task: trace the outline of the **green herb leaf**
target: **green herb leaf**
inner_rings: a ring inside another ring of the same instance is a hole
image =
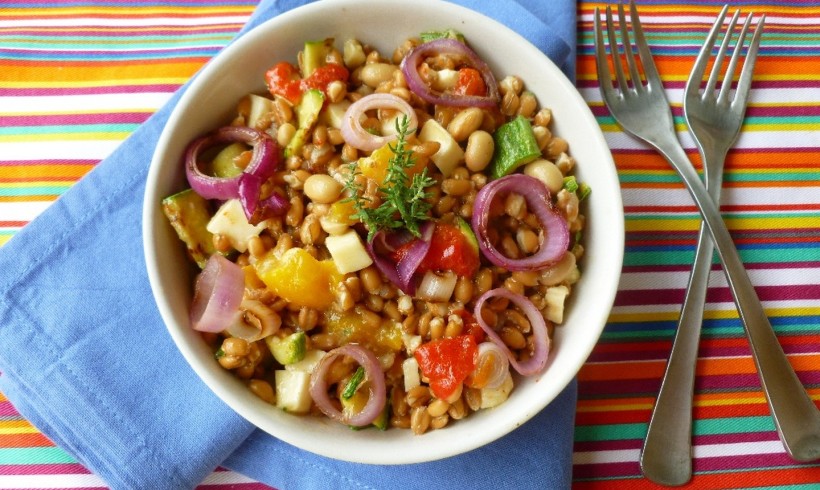
[[[430,219],[430,212],[431,205],[427,200],[431,195],[425,190],[436,182],[428,174],[426,169],[410,178],[406,171],[416,165],[412,150],[406,149],[406,139],[409,132],[409,119],[405,116],[396,121],[397,137],[395,145],[390,145],[393,155],[389,160],[385,180],[377,189],[382,201],[378,207],[368,206],[373,201],[365,195],[361,184],[356,181],[360,174],[356,162],[352,162],[349,167],[350,171],[344,187],[352,194],[347,200],[353,202],[355,211],[353,218],[362,221],[368,229],[367,241],[371,241],[378,231],[383,230],[405,228],[415,236],[420,236],[419,226],[420,222]]]
[[[342,398],[346,400],[351,398],[355,393],[360,384],[364,380],[365,372],[364,368],[361,366],[359,366],[347,384],[342,394]]]

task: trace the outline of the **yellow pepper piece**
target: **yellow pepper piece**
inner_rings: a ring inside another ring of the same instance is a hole
[[[342,276],[337,270],[332,260],[319,261],[302,248],[293,248],[288,250],[278,258],[271,252],[255,263],[256,272],[258,276],[267,287],[278,296],[293,304],[323,310],[329,308],[335,299],[335,290],[337,285],[341,283]]]

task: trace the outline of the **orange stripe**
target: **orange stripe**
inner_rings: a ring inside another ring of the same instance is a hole
[[[45,201],[50,202],[55,200],[57,196],[51,195],[26,195],[24,196],[0,196],[0,202],[32,202]]]
[[[755,79],[764,80],[792,79],[802,77],[815,77],[820,71],[820,57],[801,57],[800,63],[788,63],[789,72],[785,72],[782,58],[759,57],[755,66]],[[685,80],[688,78],[695,57],[667,56],[656,56],[655,61],[658,71],[667,82],[673,79]],[[594,56],[590,55],[578,55],[578,73],[590,75],[597,73]]]
[[[16,448],[39,447],[53,447],[55,444],[41,433],[23,433],[21,434],[0,434],[0,447],[5,448]]]
[[[159,60],[135,64],[133,61],[117,63],[112,61],[98,62],[60,63],[60,69],[55,65],[48,65],[41,63],[34,64],[28,63],[13,64],[6,63],[0,64],[0,70],[5,70],[3,82],[6,85],[17,83],[30,85],[32,80],[38,80],[52,82],[66,81],[71,82],[98,82],[105,80],[110,83],[120,80],[144,80],[148,83],[155,78],[164,79],[190,76],[206,62],[208,58],[188,58],[172,62]],[[21,69],[5,68],[10,65]]]
[[[758,487],[790,484],[790,485],[818,483],[818,470],[815,465],[802,467],[723,472],[708,474],[695,474],[688,483],[677,488],[685,490],[705,490],[719,488],[726,488],[727,484],[731,486],[748,484],[749,488]],[[573,490],[622,490],[626,488],[630,490],[657,490],[663,488],[647,479],[636,476],[626,479],[622,478],[609,480],[581,481],[575,481],[572,486]]]
[[[27,181],[34,180],[64,180],[69,179],[76,180],[80,178],[93,168],[93,165],[83,165],[30,165],[18,166],[12,165],[3,167],[2,174],[0,177],[0,182],[10,182],[23,180]]]
[[[796,152],[758,152],[730,152],[726,160],[726,170],[730,170],[759,168],[768,169],[783,168],[791,171],[798,170],[816,170],[816,162],[820,160],[820,151]],[[658,153],[633,153],[617,151],[613,153],[613,158],[619,170],[669,170],[669,165]],[[694,150],[686,153],[696,167],[701,168],[700,154]]]

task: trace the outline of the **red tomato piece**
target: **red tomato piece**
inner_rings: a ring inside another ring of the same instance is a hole
[[[479,71],[473,68],[467,67],[458,70],[458,78],[453,92],[458,95],[479,96],[485,96],[487,93],[487,87]]]
[[[311,89],[318,89],[326,94],[327,86],[333,81],[340,80],[346,82],[349,77],[349,72],[344,66],[333,63],[329,63],[325,65],[317,68],[307,78],[302,80],[302,90],[305,91]]]
[[[266,72],[265,77],[268,88],[272,95],[279,95],[285,98],[294,104],[298,103],[302,93],[301,82],[299,78],[298,69],[292,64],[285,62],[280,62],[275,65]]]
[[[429,250],[416,271],[417,274],[423,274],[428,271],[443,271],[450,270],[462,277],[472,277],[476,272],[480,264],[478,255],[460,230],[456,226],[444,223],[437,223],[432,236]],[[414,242],[412,241],[403,245],[394,251],[392,255],[393,261],[397,263],[404,257]]]
[[[459,336],[439,339],[423,344],[415,350],[414,356],[418,362],[422,373],[429,381],[429,385],[435,396],[441,399],[445,399],[452,395],[460,384],[475,370],[478,359],[478,348],[475,338],[471,335],[461,335]]]
[[[431,241],[430,248],[418,270],[423,273],[429,270],[436,271],[450,270],[462,277],[473,277],[479,266],[479,257],[468,243],[466,237],[456,226],[443,223],[437,223]]]

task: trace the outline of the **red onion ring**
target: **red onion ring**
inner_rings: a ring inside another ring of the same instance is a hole
[[[243,173],[240,177],[238,189],[239,199],[249,223],[255,225],[272,216],[279,216],[285,214],[289,208],[290,203],[282,196],[274,192],[266,199],[260,199],[261,189],[264,179],[256,175],[249,173]]]
[[[386,403],[386,389],[384,375],[378,360],[372,352],[358,344],[347,344],[330,351],[324,355],[311,374],[309,393],[316,405],[326,416],[344,424],[359,427],[371,424],[382,412]],[[340,356],[347,356],[352,358],[364,368],[366,378],[369,382],[369,398],[364,408],[357,414],[349,416],[336,409],[332,403],[328,394],[327,375],[331,365]]]
[[[407,230],[390,233],[382,231],[377,232],[372,241],[367,243],[367,249],[376,266],[387,278],[409,296],[415,293],[416,285],[413,279],[416,271],[429,251],[431,240],[435,227],[435,223],[431,221],[425,221],[419,227],[420,237],[415,237]],[[391,252],[410,242],[412,242],[404,256],[396,263],[381,253],[380,250]]]
[[[239,307],[242,301],[244,290],[244,274],[239,266],[217,253],[213,253],[209,258],[205,267],[196,280],[190,315],[191,326],[197,331],[210,332],[220,332],[236,321],[240,314]]]
[[[408,53],[402,61],[400,67],[405,77],[409,89],[427,102],[439,105],[462,107],[495,107],[499,101],[498,85],[490,68],[476,53],[465,44],[455,39],[442,38],[425,43],[415,47]],[[469,66],[479,71],[488,91],[488,95],[482,96],[463,95],[443,93],[434,90],[423,81],[417,68],[425,58],[441,54],[453,55],[467,62]]]
[[[386,108],[400,111],[408,117],[408,129],[412,132],[417,128],[418,124],[417,116],[413,108],[405,101],[399,97],[388,93],[374,93],[365,96],[350,105],[343,116],[340,130],[345,142],[358,149],[365,151],[373,151],[397,139],[396,135],[377,136],[364,129],[361,124],[361,118],[368,110]]]
[[[495,265],[505,268],[510,271],[519,271],[540,270],[561,259],[568,249],[569,243],[569,228],[564,218],[552,210],[549,192],[542,182],[535,178],[522,174],[511,174],[490,182],[480,189],[475,198],[471,225],[476,234],[481,252]],[[487,233],[491,203],[498,194],[504,192],[514,192],[523,196],[530,211],[535,213],[543,229],[545,237],[537,252],[522,259],[513,259],[505,256],[491,244]]]
[[[497,288],[488,291],[481,295],[476,301],[474,309],[475,318],[490,340],[500,347],[506,354],[510,363],[519,374],[526,376],[535,375],[542,371],[546,365],[550,343],[546,323],[541,313],[529,299],[522,295],[512,292],[505,288]],[[485,302],[489,299],[497,296],[505,298],[512,302],[522,310],[527,317],[531,325],[534,349],[532,356],[526,362],[519,362],[494,329],[485,322],[481,315],[481,310]]]
[[[502,385],[509,371],[509,353],[500,347],[496,342],[491,341],[489,342],[481,342],[478,346],[478,360],[477,365],[481,366],[483,357],[494,356],[498,356],[498,361],[493,364],[493,369],[484,388],[495,389]]]
[[[252,175],[260,179],[259,185],[273,175],[279,165],[279,155],[278,146],[272,138],[265,133],[249,127],[239,126],[225,126],[194,140],[186,148],[184,157],[186,176],[193,190],[206,199],[216,199],[225,200],[239,197],[241,184],[244,175]],[[218,144],[228,143],[243,142],[253,147],[251,159],[243,174],[234,177],[224,178],[215,177],[204,174],[198,167],[198,158],[203,151]],[[254,213],[248,213],[246,208],[246,214],[251,215]]]

